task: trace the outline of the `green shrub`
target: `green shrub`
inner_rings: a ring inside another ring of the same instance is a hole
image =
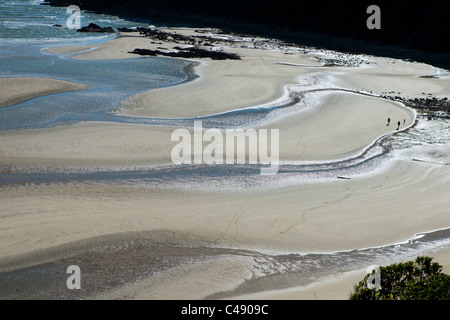
[[[383,267],[379,267],[381,283],[381,289],[377,290],[368,288],[367,284],[368,280],[374,273],[366,275],[364,279],[357,284],[349,298],[351,300],[450,300],[450,276],[446,274],[442,273],[442,266],[437,263],[433,262],[431,257],[417,257],[415,261],[410,261],[391,265]]]

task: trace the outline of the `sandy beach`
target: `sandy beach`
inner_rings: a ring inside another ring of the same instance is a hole
[[[50,79],[27,77],[15,77],[11,78],[0,78],[0,93],[2,97],[0,100],[0,107],[5,107],[17,104],[41,96],[64,92],[79,90],[87,88],[87,86],[82,84],[66,81],[54,79]]]
[[[172,243],[183,246],[249,250],[270,255],[285,254],[327,253],[386,246],[407,241],[419,234],[448,228],[450,224],[448,188],[450,184],[450,144],[418,146],[414,153],[408,150],[396,153],[394,158],[372,172],[347,179],[336,178],[325,181],[305,181],[295,177],[285,183],[260,184],[253,188],[233,189],[233,181],[223,190],[210,189],[207,182],[183,189],[174,181],[172,186],[141,182],[133,183],[107,182],[19,183],[0,188],[0,270],[4,272],[70,256],[73,244],[82,241],[85,248],[96,245],[97,238],[141,232],[149,235],[155,243],[162,246]],[[444,96],[450,95],[450,78],[422,77],[436,74],[437,70],[431,66],[386,58],[363,56],[361,66],[328,66],[318,58],[327,59],[331,53],[312,49],[265,47],[252,48],[250,40],[220,45],[220,50],[237,53],[242,60],[193,59],[196,79],[175,86],[145,91],[127,99],[113,114],[126,116],[179,119],[201,117],[229,112],[233,110],[288,103],[297,98],[287,118],[281,113],[265,120],[255,128],[280,129],[280,162],[324,162],[358,157],[381,137],[390,136],[397,137],[417,125],[417,113],[403,104],[379,97],[390,91],[405,97]],[[71,126],[0,132],[0,168],[3,173],[66,169],[91,172],[112,169],[154,168],[158,166],[171,166],[172,134],[174,127],[102,122],[82,122]],[[267,287],[258,292],[242,293],[233,289],[254,276],[254,256],[227,255],[160,270],[151,276],[98,295],[96,299],[204,299],[229,290],[232,294],[223,298],[250,299],[346,299],[354,285],[364,277],[365,268],[322,277],[311,284],[283,289]],[[141,58],[128,52],[138,48],[155,49],[163,46],[167,52],[180,45],[171,41],[155,43],[134,33],[125,33],[116,39],[100,44],[49,49],[49,53],[64,54],[94,49],[72,57],[81,60]],[[85,88],[81,85],[48,79],[18,78],[0,78],[0,106],[12,105],[42,95]],[[450,248],[430,252],[449,274]],[[193,36],[199,33],[187,28],[171,28],[164,31]],[[214,30],[206,29],[200,34],[214,36]],[[21,87],[20,93],[7,89]]]

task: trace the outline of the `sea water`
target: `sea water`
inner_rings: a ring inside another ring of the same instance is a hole
[[[65,124],[83,120],[99,120],[102,114],[115,108],[126,98],[141,91],[173,85],[187,80],[190,76],[184,71],[189,62],[181,60],[162,58],[147,58],[95,61],[83,61],[71,59],[67,55],[47,54],[46,49],[54,46],[75,45],[98,43],[113,39],[115,35],[100,33],[82,33],[66,27],[66,21],[69,16],[64,8],[41,5],[39,1],[12,1],[0,0],[0,77],[42,77],[72,81],[89,85],[88,89],[46,96],[24,102],[20,104],[0,109],[0,130],[24,129]],[[81,25],[95,23],[101,26],[122,27],[143,27],[149,24],[136,21],[129,21],[113,16],[81,12]]]
[[[102,39],[108,36],[104,34],[93,35],[92,33],[81,33],[66,27],[67,21],[70,16],[67,12],[67,8],[63,7],[54,7],[40,4],[44,1],[30,0],[0,0],[0,39],[3,41],[7,40],[17,42],[37,42],[41,43],[46,41],[51,42],[58,40],[93,39]],[[112,26],[113,28],[124,27],[130,28],[135,27],[147,27],[149,22],[132,21],[113,16],[101,14],[97,14],[81,11],[81,26],[86,26],[90,23],[94,23],[102,27]],[[54,26],[59,24],[61,27]]]

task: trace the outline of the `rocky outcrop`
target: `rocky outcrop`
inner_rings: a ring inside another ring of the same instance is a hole
[[[111,27],[101,27],[93,23],[91,23],[87,26],[83,27],[79,29],[76,30],[79,32],[90,32],[107,33],[115,33],[115,30]]]
[[[209,58],[213,60],[239,60],[241,59],[237,54],[220,51],[211,51],[198,48],[188,48],[184,49],[178,48],[178,51],[163,52],[165,51],[145,49],[136,48],[134,51],[128,52],[130,53],[137,54],[145,56],[165,56],[169,57],[190,58]]]

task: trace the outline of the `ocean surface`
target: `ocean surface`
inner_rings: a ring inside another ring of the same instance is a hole
[[[0,130],[16,130],[68,125],[81,121],[103,121],[152,125],[192,126],[195,119],[164,119],[124,117],[110,112],[129,96],[145,90],[179,84],[194,77],[186,70],[190,63],[184,60],[152,57],[103,61],[83,61],[70,59],[70,55],[45,53],[45,49],[55,46],[98,43],[114,38],[111,34],[79,33],[64,26],[69,16],[64,8],[39,5],[40,1],[14,1],[0,0],[0,77],[30,76],[55,78],[88,84],[89,89],[41,97],[16,105],[0,109]],[[449,123],[421,121],[407,131],[398,133],[395,139],[388,136],[378,140],[364,152],[354,158],[325,163],[306,163],[298,162],[282,163],[278,175],[261,178],[259,167],[249,165],[187,166],[181,168],[173,166],[95,170],[83,169],[49,169],[45,171],[29,169],[13,173],[0,169],[0,188],[23,183],[45,184],[55,182],[87,182],[96,181],[139,184],[143,187],[192,189],[199,191],[248,189],[293,184],[301,182],[335,179],[339,176],[356,177],[376,170],[398,157],[429,154],[429,149],[450,142]],[[384,247],[326,254],[310,253],[297,253],[278,255],[243,250],[203,248],[190,255],[191,248],[184,248],[183,255],[175,248],[159,249],[167,255],[181,259],[204,259],[221,255],[243,255],[255,257],[254,277],[232,292],[220,293],[210,298],[222,298],[244,293],[255,292],[266,286],[284,288],[309,283],[315,279],[337,273],[359,269],[372,264],[382,264],[388,260],[399,260],[419,254],[425,250],[450,245],[450,230],[442,230],[401,243]],[[55,286],[59,276],[66,277],[59,261],[0,275],[0,299],[33,298],[48,298],[52,289],[57,297],[61,292]],[[304,105],[288,100],[283,100],[267,105],[202,118],[204,127],[248,127],[263,123],[301,111]],[[82,12],[80,25],[85,26],[92,22],[104,27],[127,27],[148,26],[149,22],[127,21],[117,17]],[[139,278],[139,270],[145,270],[145,259],[140,259],[133,270],[136,274],[119,275],[132,281]],[[143,243],[141,257],[153,258],[156,251]],[[313,104],[323,93],[305,90],[305,97]],[[91,294],[97,293],[102,288],[93,288]],[[97,272],[101,278],[101,269],[92,272]],[[332,88],[327,94],[334,93]]]
[[[81,33],[67,27],[67,21],[71,16],[65,7],[54,7],[46,5],[39,5],[44,1],[32,0],[0,0],[0,38],[2,41],[25,42],[50,42],[66,40],[73,41],[77,39],[92,40],[94,41],[109,37],[105,34],[94,35],[91,33]],[[81,26],[86,26],[90,23],[95,23],[103,27],[110,26],[114,28],[125,27],[146,27],[150,24],[137,21],[129,21],[113,16],[92,13],[81,11]],[[53,25],[60,25],[63,27],[56,27]]]
[[[66,21],[70,15],[66,12],[66,8],[39,5],[39,1],[10,1],[0,0],[0,77],[28,76],[43,77],[73,81],[89,85],[90,89],[42,97],[0,110],[0,130],[24,129],[65,124],[83,120],[98,120],[108,111],[118,106],[123,99],[140,91],[172,85],[188,80],[189,76],[185,70],[189,63],[181,60],[159,58],[100,61],[79,61],[70,59],[70,55],[46,54],[45,49],[55,46],[97,43],[113,39],[115,35],[100,33],[81,33],[66,27]],[[149,26],[139,22],[128,21],[112,16],[91,14],[83,12],[81,16],[81,26],[87,25],[92,22],[102,26],[110,26],[114,28],[125,27]],[[63,27],[54,27],[55,23]]]

